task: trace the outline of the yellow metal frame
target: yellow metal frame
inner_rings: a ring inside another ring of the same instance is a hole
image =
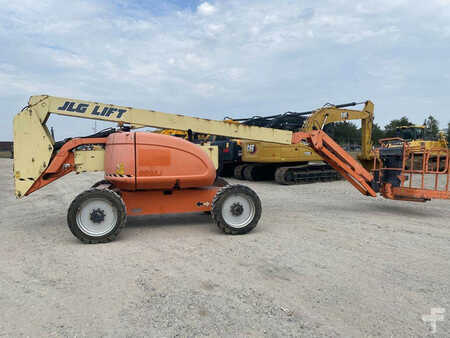
[[[190,130],[194,132],[262,141],[268,141],[276,143],[290,144],[292,139],[292,132],[282,130],[241,125],[221,121],[198,118],[182,115],[166,113],[150,110],[146,110],[108,104],[48,96],[31,96],[27,110],[32,110],[36,112],[41,122],[45,123],[50,114],[55,114],[74,117],[108,121],[140,127],[145,126],[165,129]],[[104,116],[100,114],[106,112]],[[66,107],[66,109],[60,109]]]
[[[218,169],[219,165],[219,151],[218,146],[214,146],[209,144],[204,144],[200,145],[197,145],[201,148],[206,152],[213,162],[216,169]]]
[[[100,171],[104,171],[104,163],[105,149],[98,147],[97,149],[91,150],[80,150],[74,151],[75,170],[77,173],[86,172]]]

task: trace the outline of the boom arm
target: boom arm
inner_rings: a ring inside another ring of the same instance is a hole
[[[264,141],[270,140],[277,143],[290,144],[292,132],[275,129],[252,127],[212,120],[192,117],[183,115],[165,113],[152,110],[146,110],[87,101],[55,97],[45,95],[43,96],[31,96],[27,110],[35,113],[39,118],[42,124],[45,124],[50,114],[54,114],[114,122],[142,127],[169,128],[179,130],[191,130],[194,132]]]
[[[323,130],[314,130],[314,131],[294,133],[292,143],[308,142],[310,145],[323,159],[326,162],[342,175],[348,181],[363,194],[374,197],[377,195],[376,191],[372,187],[374,180],[373,175],[368,171],[357,161],[352,157],[330,137]]]
[[[16,187],[16,196],[20,197],[30,193],[30,188],[34,185],[33,190],[38,185],[37,181],[44,173],[48,174],[50,164],[54,158],[54,140],[46,126],[46,122],[51,114],[55,114],[74,117],[108,121],[140,127],[144,126],[160,128],[166,128],[225,136],[236,138],[256,140],[286,144],[290,144],[292,139],[292,132],[290,131],[242,125],[181,115],[164,113],[152,110],[145,110],[107,104],[42,95],[30,97],[29,103],[14,119],[14,172]],[[63,171],[58,170],[58,176]],[[66,174],[68,170],[63,170]],[[51,173],[56,175],[56,171]]]

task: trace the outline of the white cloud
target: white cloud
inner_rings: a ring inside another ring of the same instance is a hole
[[[214,14],[216,11],[217,10],[215,6],[212,5],[207,2],[204,2],[200,4],[197,9],[198,11],[201,15],[208,16]]]
[[[195,91],[200,95],[204,97],[207,97],[213,95],[215,89],[215,85],[210,83],[199,83],[195,85]]]
[[[443,124],[448,119],[444,109],[447,99],[448,79],[445,70],[450,68],[449,33],[450,8],[444,0],[417,2],[413,7],[403,0],[340,1],[324,0],[313,3],[301,0],[276,2],[268,0],[251,2],[238,0],[203,2],[195,9],[182,8],[162,14],[154,13],[152,8],[133,7],[129,1],[120,7],[108,0],[66,2],[51,0],[34,1],[26,0],[20,2],[0,0],[0,41],[3,47],[0,62],[0,100],[23,107],[28,95],[44,93],[131,105],[179,113],[188,112],[220,119],[231,111],[237,114],[266,114],[289,110],[311,109],[328,101],[339,103],[349,100],[371,99],[375,101],[377,121],[386,121],[400,109],[397,99],[400,95],[405,98],[401,103],[403,111],[409,111],[420,120],[423,112],[432,109]],[[424,96],[434,98],[432,106],[424,105]],[[60,126],[70,136],[71,128]],[[12,119],[13,112],[7,111],[8,116]],[[16,101],[20,93],[22,101]]]
[[[63,52],[56,52],[49,50],[49,56],[50,56],[54,59],[56,63],[64,67],[78,69],[89,68],[89,60],[85,57],[80,55]]]

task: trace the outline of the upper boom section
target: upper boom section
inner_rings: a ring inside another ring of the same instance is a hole
[[[148,126],[148,127],[167,128],[209,134],[238,138],[264,141],[291,145],[293,132],[289,131],[236,124],[154,111],[72,99],[47,96],[42,96],[32,96],[29,101],[29,105],[14,117],[14,172],[16,191],[18,197],[25,195],[33,185],[47,169],[53,158],[57,156],[54,152],[55,141],[45,124],[51,114],[107,121],[139,127]]]
[[[256,140],[284,144],[291,144],[292,140],[292,132],[290,131],[233,124],[222,121],[212,120],[181,115],[165,113],[152,110],[146,110],[87,101],[43,95],[44,96],[31,96],[28,109],[32,109],[38,116],[42,124],[45,124],[50,114],[54,114],[114,122],[139,126],[145,126],[159,128],[168,128],[208,134],[224,136],[235,138]]]

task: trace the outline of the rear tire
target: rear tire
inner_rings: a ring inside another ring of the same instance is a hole
[[[121,197],[113,191],[106,189],[100,189],[92,188],[78,195],[72,202],[69,208],[67,216],[68,225],[73,235],[83,242],[91,244],[109,242],[114,240],[126,223],[126,209]]]
[[[241,185],[228,185],[219,190],[213,200],[211,212],[213,220],[220,229],[224,232],[231,235],[244,234],[249,232],[254,228],[255,228],[261,216],[262,209],[260,199],[254,191],[248,187]]]

